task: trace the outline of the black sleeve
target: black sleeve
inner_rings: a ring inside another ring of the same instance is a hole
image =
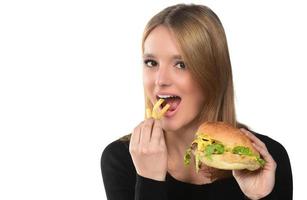
[[[167,200],[166,189],[166,183],[163,181],[158,181],[146,178],[138,175],[134,167],[129,151],[129,146],[128,142],[116,141],[107,146],[104,150],[102,154],[101,161],[101,168],[103,180],[104,185],[106,194],[108,200]]]
[[[275,185],[272,192],[266,197],[262,199],[271,200],[277,200],[281,199],[288,200],[292,200],[293,198],[293,187],[292,172],[289,158],[288,154],[286,150],[281,144],[274,140],[266,136],[256,134],[257,137],[265,143],[268,149],[269,153],[270,153],[277,164],[275,180]]]

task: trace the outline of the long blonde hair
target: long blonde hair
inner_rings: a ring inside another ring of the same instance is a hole
[[[181,50],[183,59],[196,81],[201,87],[205,95],[205,103],[199,120],[203,121],[222,121],[227,122],[238,128],[244,127],[247,128],[244,124],[237,122],[235,112],[234,91],[231,64],[229,54],[225,32],[221,22],[216,14],[209,8],[203,5],[188,4],[179,4],[165,8],[150,19],[145,28],[142,41],[142,52],[144,52],[144,43],[147,37],[155,27],[162,25],[166,27],[171,31],[179,45]],[[151,109],[152,106],[145,94],[145,105]]]
[[[221,22],[216,14],[209,8],[203,5],[198,5],[192,4],[188,5],[184,4],[179,4],[166,8],[152,17],[145,28],[142,41],[142,48],[144,51],[144,43],[147,37],[153,29],[160,25],[166,26],[174,35],[181,49],[183,58],[197,83],[200,85],[206,97],[206,101],[201,116],[201,121],[222,121],[230,123],[234,126],[238,125],[235,114],[234,91],[231,65],[225,32]],[[147,99],[145,96],[146,106],[151,106]]]

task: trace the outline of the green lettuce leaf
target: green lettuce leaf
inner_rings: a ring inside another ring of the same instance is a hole
[[[253,152],[250,150],[250,148],[242,146],[237,146],[233,148],[232,153],[242,155],[250,156],[254,156]]]
[[[185,166],[189,165],[191,161],[192,151],[191,153],[191,148],[190,148],[186,150],[184,157],[184,162]]]
[[[205,156],[206,156],[210,159],[212,154],[223,154],[225,150],[224,145],[223,145],[219,143],[214,143],[216,144],[211,144],[206,146],[205,151]]]
[[[260,156],[253,154],[253,152],[249,149],[251,148],[240,146],[235,147],[233,148],[232,153],[242,155],[250,156],[254,156],[258,162],[262,167],[265,165],[266,161],[261,158],[260,157]]]
[[[265,165],[266,161],[260,158],[260,156],[257,156],[256,159],[259,163],[262,168],[264,165]]]

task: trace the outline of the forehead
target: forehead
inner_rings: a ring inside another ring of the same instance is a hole
[[[170,30],[166,27],[160,25],[152,30],[149,34],[144,42],[144,50],[143,54],[146,55],[146,54],[157,55],[157,56],[162,55],[180,55],[180,49],[178,44],[174,36]]]

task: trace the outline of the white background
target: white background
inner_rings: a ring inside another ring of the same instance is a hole
[[[106,199],[100,169],[100,157],[105,146],[119,137],[130,132],[143,118],[143,100],[141,64],[141,38],[143,29],[149,18],[162,9],[179,1],[158,1],[134,3],[129,1],[116,2],[63,0],[37,1],[17,1],[12,0],[0,2],[0,189],[0,199]],[[307,63],[306,59],[307,35],[306,21],[307,17],[306,6],[301,2],[293,0],[281,1],[267,1],[263,0],[251,1],[237,0],[213,1],[193,1],[207,5],[215,11],[224,25],[228,40],[233,69],[236,95],[237,118],[252,127],[254,131],[270,136],[284,145],[288,151],[292,164],[294,180],[294,199],[303,199],[306,174],[304,169],[306,129],[306,72]]]

